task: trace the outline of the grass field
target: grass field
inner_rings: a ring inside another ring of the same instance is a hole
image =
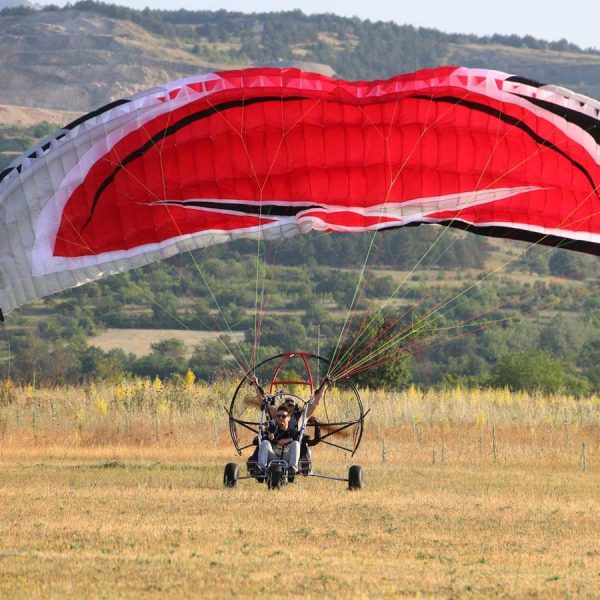
[[[224,382],[212,388],[193,385],[165,386],[158,382],[138,382],[127,385],[46,390],[18,389],[4,383],[0,392],[0,598],[31,597],[250,597],[297,593],[304,597],[555,597],[594,598],[600,596],[600,403],[599,399],[537,398],[500,391],[425,393],[412,389],[401,394],[365,393],[365,402],[373,408],[365,441],[357,457],[348,460],[331,449],[315,448],[316,466],[321,471],[343,475],[351,463],[364,465],[367,485],[361,492],[348,492],[342,483],[303,478],[275,493],[249,479],[234,489],[222,488],[223,464],[235,459],[220,406],[232,388]]]
[[[174,329],[124,329],[108,328],[89,339],[90,345],[96,346],[105,351],[120,349],[127,353],[132,353],[138,356],[150,354],[152,345],[162,340],[175,338],[186,344],[188,355],[192,354],[195,346],[205,346],[207,342],[216,340],[224,333],[220,331],[205,331]],[[243,340],[243,332],[233,332],[228,334],[231,339]]]

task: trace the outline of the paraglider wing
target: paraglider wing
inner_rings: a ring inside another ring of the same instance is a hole
[[[6,313],[30,300],[182,252],[241,237],[275,239],[313,230],[354,232],[436,222],[482,233],[566,247],[597,254],[600,229],[598,148],[600,103],[565,90],[488,70],[445,67],[373,82],[346,82],[292,69],[257,68],[204,75],[173,83],[111,104],[82,118],[42,142],[0,174],[0,308]]]

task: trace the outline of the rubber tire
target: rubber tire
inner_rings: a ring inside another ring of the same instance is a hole
[[[283,472],[279,470],[273,470],[267,474],[267,484],[269,489],[278,489],[282,486]]]
[[[233,488],[236,487],[239,474],[239,466],[235,463],[228,463],[225,467],[223,481],[225,487]]]
[[[364,481],[363,480],[363,471],[362,466],[358,465],[353,465],[349,468],[348,477],[348,489],[352,491],[362,489]]]

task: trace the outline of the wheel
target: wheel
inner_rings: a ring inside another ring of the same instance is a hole
[[[268,472],[267,477],[267,484],[269,489],[279,489],[282,485],[283,481],[283,471],[279,469],[274,469]]]
[[[247,462],[248,474],[252,477],[259,483],[263,484],[265,480],[264,471],[258,467],[256,461],[251,460]]]
[[[235,463],[228,463],[225,467],[223,481],[224,485],[231,488],[236,487],[239,474],[239,466]]]
[[[312,467],[310,460],[302,459],[299,462],[299,468],[298,473],[302,475],[303,476],[307,476],[311,473]]]
[[[359,465],[354,465],[349,468],[348,479],[348,490],[355,490],[362,489],[363,485],[363,468]]]

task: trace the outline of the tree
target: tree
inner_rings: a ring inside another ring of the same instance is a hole
[[[551,274],[557,277],[563,277],[578,280],[583,280],[593,276],[597,273],[597,268],[591,257],[582,255],[568,250],[555,250],[550,257],[548,265]]]
[[[172,292],[165,292],[156,294],[155,295],[155,300],[152,305],[153,318],[155,325],[173,326],[173,325],[178,323],[177,315],[179,306],[179,299]]]
[[[122,349],[115,349],[105,352],[101,349],[94,346],[89,346],[80,355],[80,371],[83,380],[98,380],[106,382],[119,382],[130,370],[130,365],[134,362],[135,358],[133,354],[127,355]]]
[[[529,353],[524,352],[505,355],[494,368],[491,379],[491,384],[498,387],[509,387],[512,391],[523,390],[531,392],[556,393],[567,390],[576,393],[584,393],[589,389],[589,385],[584,379],[567,372],[563,363],[545,352],[538,351]]]
[[[282,317],[275,316],[265,318],[260,331],[260,344],[276,347],[281,351],[292,351],[302,349],[308,347],[309,343],[306,329],[298,317],[294,316],[290,316]],[[246,341],[250,343],[254,338],[254,329],[250,331],[246,331]]]
[[[412,376],[413,360],[409,352],[405,351],[405,347],[423,337],[427,324],[426,320],[417,320],[412,324],[401,319],[394,312],[384,313],[377,311],[365,315],[351,326],[340,347],[336,349],[335,341],[329,348],[329,354],[334,362],[332,366],[333,372],[348,373],[358,385],[375,388],[401,389],[410,383]]]
[[[232,343],[225,338],[221,341],[209,342],[205,345],[195,347],[192,356],[189,361],[189,367],[199,379],[210,382],[214,381],[222,369],[226,368],[228,358],[225,344]]]
[[[163,379],[169,378],[175,375],[184,375],[189,367],[186,357],[186,346],[182,341],[174,338],[159,341],[151,345],[152,351],[149,355],[144,356],[137,359],[131,364],[131,368],[134,373],[141,376],[153,377],[157,376]]]
[[[540,348],[554,356],[561,359],[575,358],[580,355],[581,348],[586,343],[589,334],[588,329],[580,318],[568,316],[560,315],[550,321],[540,332]]]
[[[187,352],[187,348],[185,343],[179,339],[175,338],[167,338],[151,344],[151,348],[153,352],[161,355],[171,357],[175,360],[185,360]]]
[[[13,372],[15,378],[32,383],[47,383],[60,384],[76,380],[80,372],[79,358],[81,353],[81,345],[76,343],[71,344],[65,341],[57,340],[50,341],[32,333],[28,333],[24,336],[15,339],[14,347]]]

